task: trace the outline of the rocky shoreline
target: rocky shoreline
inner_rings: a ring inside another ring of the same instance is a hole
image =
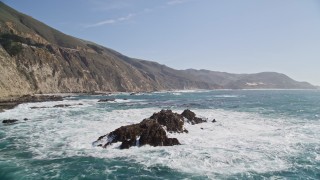
[[[62,96],[52,95],[23,95],[25,96],[18,97],[14,97],[6,99],[0,100],[0,112],[2,112],[7,109],[12,109],[19,105],[19,104],[26,103],[37,102],[54,101],[62,101],[63,99],[63,97]]]
[[[159,112],[154,114],[150,117],[141,121],[140,123],[125,126],[121,126],[121,127],[105,135],[99,137],[92,145],[95,146],[106,148],[114,143],[121,142],[120,149],[127,149],[133,146],[138,146],[138,147],[146,145],[155,146],[168,146],[179,145],[181,144],[177,138],[169,138],[166,133],[188,133],[188,130],[184,128],[184,123],[188,123],[193,125],[206,122],[208,120],[197,117],[195,113],[187,109],[182,112],[181,114],[175,113],[170,110],[162,110]]]

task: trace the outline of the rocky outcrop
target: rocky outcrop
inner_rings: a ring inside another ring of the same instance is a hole
[[[191,124],[197,124],[205,122],[207,122],[207,120],[197,117],[196,117],[195,113],[187,109],[186,111],[185,109],[181,115],[186,118],[186,121]]]
[[[99,141],[103,140],[106,137],[108,142],[103,145],[101,144],[97,145],[100,146],[107,147],[107,146],[117,142],[122,142],[121,146],[120,144],[120,149],[125,149],[135,145],[142,146],[148,144],[152,146],[167,146],[178,145],[180,144],[178,140],[174,138],[168,138],[166,134],[166,132],[160,124],[155,121],[157,120],[145,120],[140,123],[126,126],[123,126],[110,133],[106,136],[101,136],[98,140]]]
[[[182,115],[175,113],[174,113],[170,110],[161,110],[160,112],[156,113],[155,113],[149,118],[155,120],[161,125],[165,127],[168,132],[176,132],[181,133],[185,130],[183,126],[184,124],[184,120]]]
[[[189,132],[184,128],[184,119],[182,115],[174,113],[170,110],[162,110],[159,112],[154,114],[149,118],[145,119],[139,123],[125,126],[123,126],[105,135],[98,138],[99,139],[92,144],[95,146],[100,146],[105,148],[114,143],[121,142],[120,149],[127,149],[133,146],[141,146],[145,145],[158,146],[166,146],[181,145],[177,138],[168,138],[167,132],[172,133],[185,133]],[[196,118],[194,112],[187,110],[188,113],[194,115],[191,120],[186,118],[189,123]],[[201,118],[198,118],[199,124]],[[202,120],[201,122],[207,122]]]

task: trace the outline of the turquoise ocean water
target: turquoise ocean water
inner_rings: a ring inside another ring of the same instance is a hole
[[[284,90],[220,90],[218,91],[183,91],[140,94],[134,96],[124,93],[115,94],[110,96],[116,98],[116,102],[98,103],[99,99],[109,97],[105,96],[74,95],[65,98],[64,102],[50,102],[21,104],[17,108],[0,113],[0,120],[12,118],[21,120],[17,124],[11,125],[0,124],[0,179],[143,179],[320,179],[320,91]],[[118,150],[118,143],[105,149],[92,146],[92,142],[99,137],[121,126],[137,123],[162,109],[171,109],[176,112],[180,113],[185,109],[189,109],[195,112],[198,116],[208,118],[208,123],[193,125],[186,124],[185,128],[189,130],[189,134],[169,134],[169,136],[178,138],[182,145],[169,147],[134,147],[127,150]],[[70,104],[74,106],[63,108],[52,108],[58,104]],[[48,107],[50,108],[31,109],[31,107]],[[216,118],[216,123],[209,122]],[[30,120],[24,121],[24,117]]]

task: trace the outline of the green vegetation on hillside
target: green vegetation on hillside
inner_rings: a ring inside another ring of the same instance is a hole
[[[19,12],[0,1],[0,24],[4,24],[7,22],[12,22],[14,25],[15,30],[22,32],[35,33],[46,40],[50,43],[56,45],[67,48],[72,48],[76,49],[77,47],[81,47],[85,48],[86,44],[81,40],[65,34],[51,27],[50,27],[43,23],[29,16]]]
[[[44,47],[46,45],[39,43],[35,42],[29,38],[25,38],[17,35],[5,33],[0,35],[0,43],[5,50],[12,56],[14,56],[20,53],[22,50],[23,49],[22,44],[25,44],[33,46],[40,48]]]
[[[21,37],[13,35],[8,34],[4,34],[0,36],[0,43],[5,50],[12,56],[14,56],[18,54],[22,51],[23,48],[20,42],[21,42]]]
[[[87,46],[91,48],[97,52],[99,54],[103,54],[101,53],[105,50],[104,49],[92,44],[87,44]]]

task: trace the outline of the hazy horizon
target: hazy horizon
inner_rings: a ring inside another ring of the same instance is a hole
[[[35,0],[31,3],[27,1],[10,0],[3,0],[1,1],[21,12],[31,16],[67,34],[83,39],[95,42],[131,57],[154,61],[178,69],[203,69],[233,73],[253,73],[269,71],[283,73],[298,81],[306,81],[316,85],[320,85],[319,57],[320,37],[320,3],[315,0],[308,1],[288,0],[278,1],[274,0],[254,1],[250,0],[238,1],[234,0],[228,1],[196,0],[167,0],[157,1],[137,0],[133,1],[125,0],[121,1],[113,0],[95,0],[45,1]]]

